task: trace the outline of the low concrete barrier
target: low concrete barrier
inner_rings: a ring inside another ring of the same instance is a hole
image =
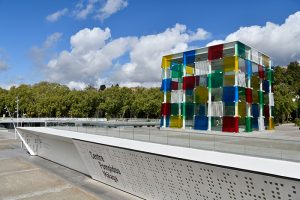
[[[223,153],[180,147],[103,136],[46,128],[17,128],[31,154],[43,157],[89,175],[94,179],[145,199],[169,200],[180,199],[245,199],[249,200],[260,199],[283,199],[300,200],[300,163],[269,159]]]

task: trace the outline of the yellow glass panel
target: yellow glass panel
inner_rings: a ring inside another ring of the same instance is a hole
[[[173,128],[181,128],[182,126],[182,117],[180,116],[171,116],[170,119],[170,127]]]
[[[274,128],[274,120],[271,116],[269,119],[269,125],[268,130],[273,130]]]
[[[235,85],[235,75],[234,74],[232,75],[224,75],[223,84],[223,86],[231,86]]]
[[[166,95],[166,103],[170,103],[171,101],[171,92],[167,92]]]
[[[244,102],[239,102],[238,105],[238,115],[242,117],[245,117],[246,115],[246,103]]]
[[[235,57],[224,57],[223,63],[224,67],[224,72],[237,71],[238,71],[238,60],[237,56],[233,56]]]
[[[198,87],[196,87],[195,90],[195,102],[198,103],[207,103],[208,99],[208,88],[200,86]]]
[[[169,56],[164,56],[162,59],[162,61],[161,68],[165,68],[165,69],[170,67],[172,58],[172,55],[167,55]]]
[[[258,91],[257,90],[253,90],[252,95],[252,99],[253,103],[258,103]]]
[[[260,88],[260,80],[258,76],[252,76],[251,79],[251,87],[257,90]]]
[[[186,66],[186,74],[188,74],[193,75],[194,73],[194,68],[189,66]]]
[[[269,68],[269,66],[270,58],[265,55],[262,55],[262,61],[264,66],[268,68]]]

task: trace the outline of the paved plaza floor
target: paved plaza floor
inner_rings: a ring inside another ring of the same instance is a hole
[[[54,199],[71,200],[129,200],[140,199],[136,197],[96,181],[85,175],[37,156],[30,156],[25,150],[20,148],[20,142],[13,139],[14,135],[6,130],[0,130],[0,200],[50,200]],[[292,124],[284,124],[276,127],[275,131],[271,131],[235,134],[218,132],[209,132],[198,133],[186,130],[182,131],[170,130],[160,131],[156,128],[144,128],[126,129],[118,128],[105,130],[85,127],[76,131],[92,134],[106,135],[111,136],[151,142],[163,143],[171,145],[186,146],[193,148],[205,149],[233,153],[239,153],[254,156],[260,156],[273,158],[290,160],[300,162],[300,130]],[[74,128],[60,127],[60,129],[65,129],[75,131]]]
[[[20,148],[19,142],[10,137],[14,135],[2,129],[0,132],[0,199],[3,200],[82,200],[133,200],[138,198],[129,194],[116,189],[96,181],[83,174],[36,156],[31,156],[24,150]]]

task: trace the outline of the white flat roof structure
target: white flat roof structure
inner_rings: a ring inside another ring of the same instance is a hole
[[[34,134],[45,137],[53,137],[57,138],[57,136],[64,138],[68,138],[111,146],[121,148],[153,154],[180,159],[197,162],[226,167],[267,174],[300,180],[300,163],[287,161],[264,158],[242,155],[238,155],[229,153],[225,153],[181,147],[155,143],[138,141],[127,139],[89,134],[76,132],[43,127],[21,127],[17,130]]]

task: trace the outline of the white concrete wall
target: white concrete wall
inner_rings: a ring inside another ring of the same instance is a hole
[[[37,155],[70,168],[78,171],[85,174],[89,175],[89,174],[82,160],[81,159],[75,146],[74,146],[72,138],[59,137],[59,136],[54,137],[50,135],[38,133],[32,133],[23,130],[19,130],[19,132],[23,137],[28,146],[34,151],[30,155]]]
[[[20,133],[30,141],[24,139],[37,155],[44,157],[58,163],[88,174],[94,179],[146,199],[157,200],[178,200],[185,199],[194,200],[203,199],[208,200],[215,199],[219,200],[242,199],[246,200],[265,199],[300,200],[300,183],[297,172],[298,168],[292,173],[286,172],[286,175],[293,175],[297,178],[286,177],[260,172],[265,170],[260,164],[265,162],[265,166],[271,166],[270,163],[288,167],[298,166],[297,163],[279,161],[267,159],[248,157],[248,163],[246,157],[236,156],[232,156],[215,152],[196,150],[170,146],[139,142],[121,139],[108,137],[82,134],[74,135],[73,132],[65,131],[64,132],[53,129],[37,129],[31,128],[31,130],[19,129]],[[206,158],[200,161],[199,155],[192,154],[197,152],[200,154],[205,153],[215,157],[211,158],[211,162],[203,162]],[[275,166],[268,171],[277,174],[283,174],[285,169],[282,172]],[[248,167],[255,169],[251,171],[243,169],[245,162]],[[147,145],[157,146],[154,150],[148,149]],[[158,148],[163,153],[154,153]],[[227,165],[236,166],[241,166],[241,168],[233,167]],[[216,158],[220,159],[218,165]],[[239,165],[238,162],[244,162]],[[86,141],[82,140],[86,137]],[[187,155],[189,151],[191,155]]]

